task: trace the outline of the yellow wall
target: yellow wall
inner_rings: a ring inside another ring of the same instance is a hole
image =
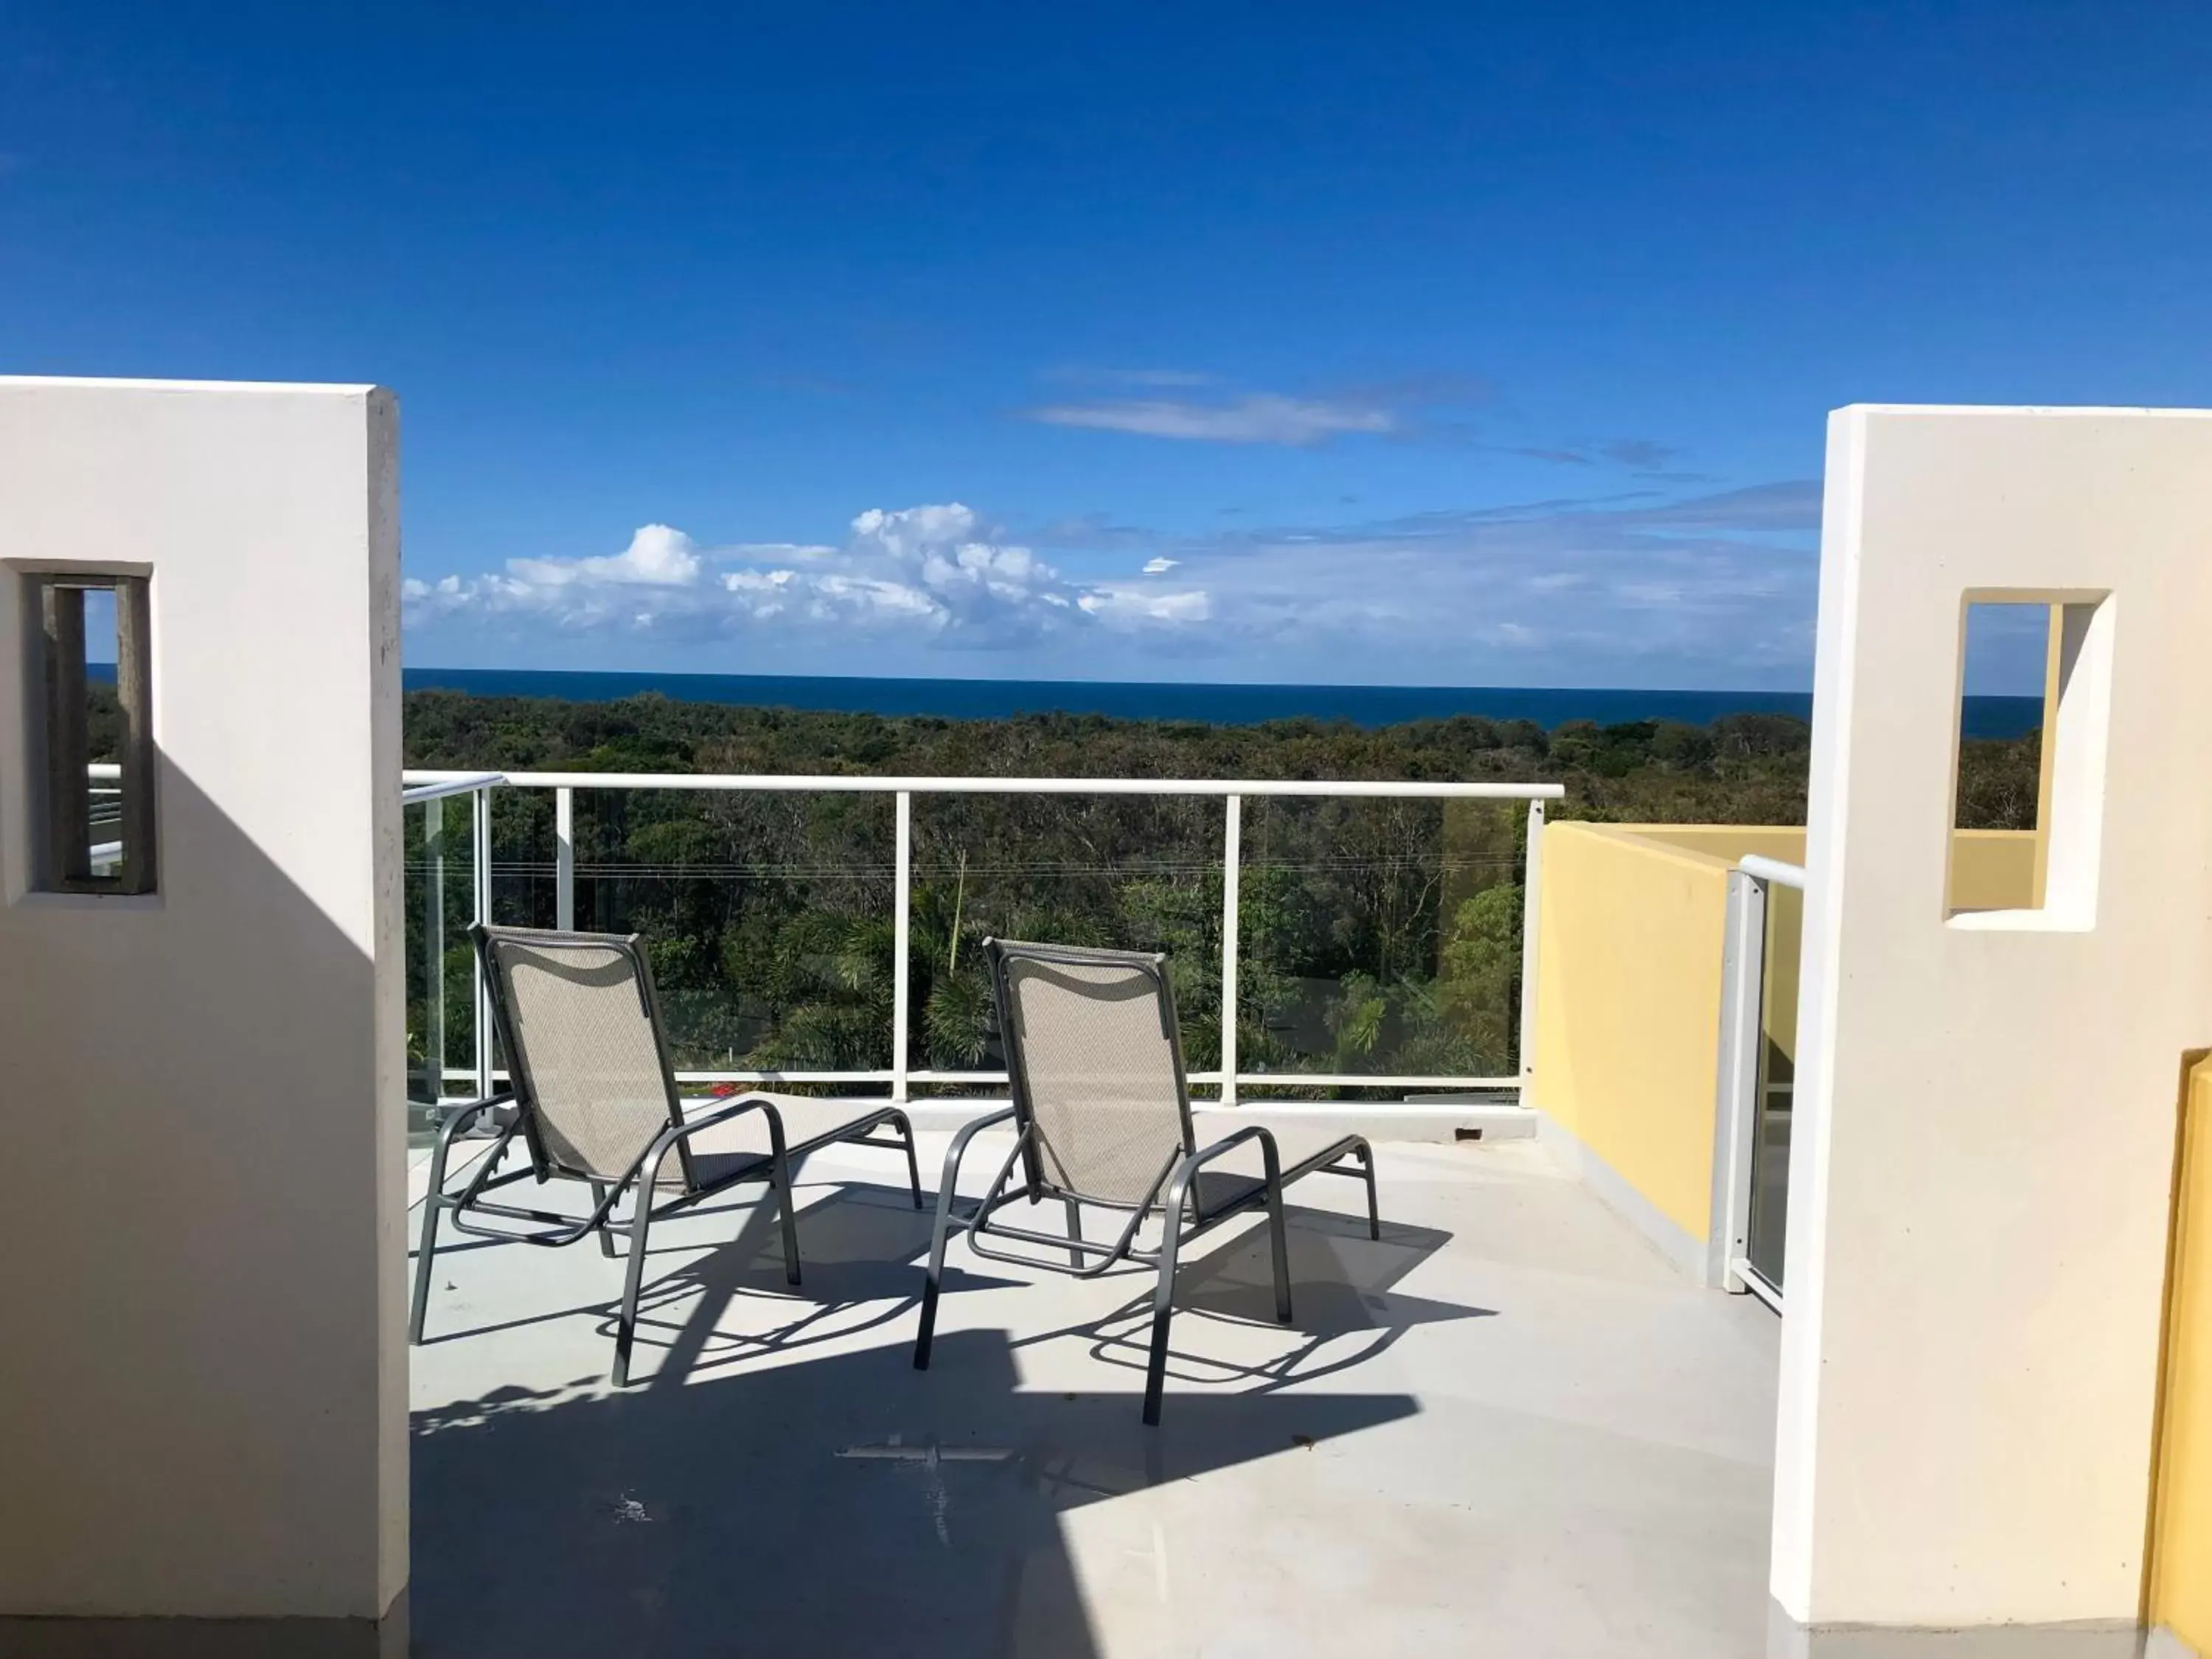
[[[1617,826],[1562,823],[1547,828],[1540,860],[1533,1103],[1573,1134],[1672,1221],[1698,1239],[1708,1233],[1727,861],[1648,839]]]
[[[1789,863],[1803,863],[1806,832],[1802,827],[1716,824],[1639,824],[1613,826],[1641,839],[1658,842],[1720,860],[1725,865],[1731,865],[1746,855],[1756,854]]]
[[[1774,1053],[1794,1065],[1799,969],[1802,945],[1802,895],[1794,889],[1771,885],[1767,895],[1767,933],[1765,955],[1766,975],[1761,1011],[1762,1031]],[[1682,848],[1718,860],[1725,870],[1745,856],[1753,854],[1802,866],[1805,851],[1805,830],[1795,826],[1647,825],[1624,826],[1641,838]]]
[[[2025,908],[2033,904],[2038,836],[2034,830],[1954,830],[1953,836],[1951,905],[1957,909]],[[1796,827],[1644,824],[1620,826],[1642,837],[1733,862],[1751,853],[1799,865],[1804,860],[1805,831]]]
[[[1954,836],[1950,878],[1950,904],[1954,911],[2032,908],[2040,903],[2036,893],[2039,835],[2031,830],[1955,830]]]
[[[1566,821],[1547,828],[1541,860],[1532,1103],[1549,1115],[1694,1239],[1710,1234],[1722,964],[1728,871],[1747,854],[1802,863],[1805,830],[1786,826],[1595,824]],[[2033,896],[2036,836],[2027,831],[1955,831],[1953,852],[1954,906],[1972,908],[2027,905]],[[1802,900],[1794,890],[1769,890],[1768,978],[1762,1020],[1775,1053],[1794,1060]]]
[[[2164,1624],[2201,1652],[2212,1653],[2212,1060],[2203,1060],[2191,1072],[2185,1092],[2181,1164],[2177,1175],[2172,1247],[2169,1271],[2167,1328],[2148,1612],[2152,1624]]]

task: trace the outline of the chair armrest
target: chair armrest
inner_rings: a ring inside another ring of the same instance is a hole
[[[1014,1117],[1016,1109],[1012,1105],[1008,1106],[971,1121],[962,1127],[955,1134],[948,1150],[948,1158],[957,1158],[976,1133],[985,1129],[1006,1122]]]
[[[465,1125],[489,1109],[514,1102],[517,1097],[513,1089],[463,1104],[440,1125],[433,1149],[426,1199],[434,1200],[445,1198],[443,1188],[452,1143]],[[519,1118],[499,1136],[493,1148],[484,1155],[460,1199],[464,1203],[476,1195],[520,1121]]]
[[[1249,1141],[1258,1139],[1262,1151],[1265,1189],[1273,1201],[1279,1201],[1281,1188],[1279,1150],[1272,1132],[1264,1126],[1255,1124],[1239,1128],[1225,1137],[1188,1154],[1179,1163],[1169,1182],[1164,1202],[1169,1217],[1180,1218],[1189,1185],[1203,1166]]]
[[[1276,1141],[1271,1131],[1265,1125],[1255,1124],[1235,1130],[1230,1134],[1187,1156],[1179,1166],[1179,1170],[1194,1170],[1224,1155],[1241,1144],[1256,1139],[1261,1142],[1264,1160],[1270,1170],[1279,1171],[1279,1155]]]
[[[984,1129],[1006,1123],[1016,1115],[1016,1108],[1011,1105],[969,1121],[957,1131],[948,1146],[942,1166],[939,1195],[939,1212],[941,1218],[951,1217],[959,1165],[972,1139]]]
[[[483,1112],[497,1107],[514,1103],[517,1098],[516,1091],[510,1089],[461,1104],[441,1122],[438,1132],[441,1138],[449,1138],[458,1133],[461,1127]]]
[[[647,1188],[656,1184],[665,1154],[679,1142],[704,1129],[724,1124],[748,1113],[758,1110],[766,1116],[769,1127],[773,1159],[780,1170],[786,1158],[786,1145],[781,1117],[773,1100],[764,1094],[754,1093],[696,1117],[688,1117],[663,1129],[630,1170],[611,1191],[610,1200],[631,1181],[643,1176]]]
[[[753,1110],[763,1111],[780,1124],[781,1117],[774,1102],[768,1095],[756,1091],[730,1101],[721,1097],[702,1097],[718,1103],[716,1109],[695,1115],[686,1115],[680,1124],[672,1125],[662,1133],[674,1139],[684,1139],[701,1129],[725,1123]],[[678,1100],[679,1107],[690,1103]]]

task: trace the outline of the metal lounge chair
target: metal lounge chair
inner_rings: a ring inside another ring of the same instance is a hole
[[[904,1151],[916,1209],[923,1206],[911,1125],[896,1108],[761,1094],[691,1103],[705,1109],[687,1115],[669,1061],[651,974],[640,937],[477,927],[471,929],[489,990],[496,1030],[510,1066],[511,1090],[464,1107],[441,1126],[432,1152],[410,1324],[410,1343],[421,1342],[440,1214],[449,1212],[459,1231],[557,1248],[596,1232],[604,1255],[614,1256],[615,1206],[630,1193],[627,1273],[611,1376],[617,1387],[627,1383],[649,1224],[750,1181],[767,1182],[779,1205],[787,1279],[799,1285],[801,1269],[789,1167],[805,1152],[839,1141]],[[590,1188],[592,1206],[584,1217],[488,1201],[486,1194],[523,1179],[580,1181]],[[451,1143],[465,1126],[495,1108],[507,1115],[496,1140],[456,1193],[445,1190]],[[502,1158],[519,1138],[529,1156],[522,1167],[499,1174]],[[532,1230],[477,1224],[474,1216],[532,1224]],[[884,1125],[893,1138],[871,1138]]]
[[[984,944],[1009,1070],[1012,1105],[963,1127],[948,1150],[941,1181],[914,1363],[927,1368],[949,1236],[963,1229],[978,1256],[1089,1279],[1126,1261],[1156,1266],[1157,1279],[1142,1420],[1154,1425],[1159,1419],[1178,1251],[1189,1242],[1232,1217],[1264,1208],[1268,1219],[1277,1319],[1288,1324],[1291,1313],[1282,1193],[1287,1183],[1312,1172],[1364,1178],[1370,1237],[1381,1237],[1371,1149],[1363,1137],[1245,1126],[1204,1147],[1197,1146],[1166,957],[1156,954],[989,940]],[[974,1134],[1012,1119],[1018,1139],[981,1201],[965,1209],[955,1198],[958,1166]],[[1063,1200],[1067,1226],[1064,1237],[1009,1225],[1000,1213],[1015,1198]],[[1083,1238],[1081,1205],[1127,1212],[1127,1221],[1111,1244]],[[993,1248],[1000,1239],[1067,1251],[1067,1263]],[[1157,1211],[1163,1228],[1156,1249],[1138,1247],[1139,1224]]]

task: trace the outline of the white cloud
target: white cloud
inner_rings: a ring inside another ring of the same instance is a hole
[[[527,582],[557,586],[574,582],[628,582],[648,585],[684,586],[696,580],[702,566],[695,544],[688,535],[666,525],[652,524],[639,527],[623,554],[571,561],[520,559],[509,562],[509,572],[517,579]]]
[[[438,629],[473,653],[498,635],[542,651],[549,636],[576,636],[572,661],[622,660],[621,640],[649,642],[651,664],[768,672],[942,672],[943,651],[969,647],[1002,653],[1009,672],[1135,677],[1167,672],[1224,678],[1601,684],[1799,683],[1810,659],[1819,494],[1814,483],[1783,483],[1680,499],[1647,491],[1611,499],[1553,500],[1349,524],[1296,525],[1171,537],[1121,526],[1107,537],[1081,522],[1034,536],[1011,532],[957,501],[860,513],[840,544],[742,542],[709,547],[665,526],[644,526],[620,553],[576,558],[517,558],[495,573],[405,584],[410,628]]]
[[[1120,624],[1141,624],[1146,623],[1196,623],[1209,620],[1212,612],[1208,594],[1200,589],[1163,594],[1148,589],[1098,588],[1085,593],[1078,602],[1085,611],[1104,621]]]
[[[1163,399],[1133,399],[1050,405],[1028,411],[1028,418],[1048,424],[1118,431],[1170,439],[1231,443],[1308,447],[1343,433],[1387,434],[1398,429],[1398,419],[1389,409],[1372,404],[1299,398],[1256,392],[1224,403]]]
[[[1171,628],[1207,615],[1204,592],[1137,592],[1076,581],[958,502],[860,513],[843,547],[755,542],[706,549],[681,531],[659,524],[641,527],[621,554],[571,558],[514,557],[497,574],[404,583],[402,594],[409,623],[419,627],[458,618],[695,642],[760,631],[810,630],[820,640],[853,646],[876,634],[945,645],[1015,646],[1086,626]]]

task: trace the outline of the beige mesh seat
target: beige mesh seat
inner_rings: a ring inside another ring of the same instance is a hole
[[[793,1159],[836,1141],[903,1151],[915,1208],[923,1204],[910,1122],[896,1107],[751,1093],[738,1098],[683,1102],[668,1059],[650,969],[639,937],[477,927],[470,930],[485,974],[496,1031],[513,1079],[508,1091],[466,1105],[441,1126],[432,1153],[410,1323],[410,1343],[422,1341],[440,1215],[449,1214],[458,1231],[556,1248],[595,1233],[605,1255],[614,1255],[615,1207],[629,1195],[628,1263],[611,1376],[617,1387],[627,1382],[649,1224],[750,1180],[767,1182],[779,1206],[787,1279],[796,1285],[802,1276],[789,1170]],[[486,1194],[524,1179],[580,1181],[591,1189],[589,1213],[580,1216],[489,1201]],[[451,1142],[465,1126],[497,1108],[505,1120],[495,1143],[457,1192],[445,1189]],[[518,1140],[528,1155],[522,1166],[500,1174],[501,1161]]]
[[[1131,1261],[1155,1267],[1157,1278],[1143,1417],[1148,1425],[1159,1420],[1177,1255],[1183,1245],[1223,1221],[1259,1208],[1268,1216],[1277,1318],[1286,1324],[1291,1316],[1282,1189],[1310,1172],[1364,1179],[1371,1237],[1381,1237],[1371,1149],[1363,1137],[1278,1132],[1261,1124],[1228,1125],[1232,1111],[1208,1115],[1230,1132],[1201,1148],[1197,1144],[1166,957],[1156,954],[989,940],[984,944],[1011,1081],[1012,1106],[967,1126],[952,1140],[943,1170],[914,1363],[927,1368],[949,1237],[964,1231],[972,1250],[984,1258],[1091,1278]],[[965,1205],[955,1196],[958,1167],[971,1138],[981,1129],[1012,1120],[1017,1141],[981,1201]],[[1010,1225],[999,1212],[1014,1200],[1062,1199],[1067,1232],[1060,1237]],[[1087,1204],[1128,1214],[1113,1243],[1084,1238],[1081,1210]],[[1163,1230],[1157,1249],[1138,1248],[1139,1226],[1157,1212]],[[1052,1249],[1053,1258],[999,1248],[999,1240]]]

